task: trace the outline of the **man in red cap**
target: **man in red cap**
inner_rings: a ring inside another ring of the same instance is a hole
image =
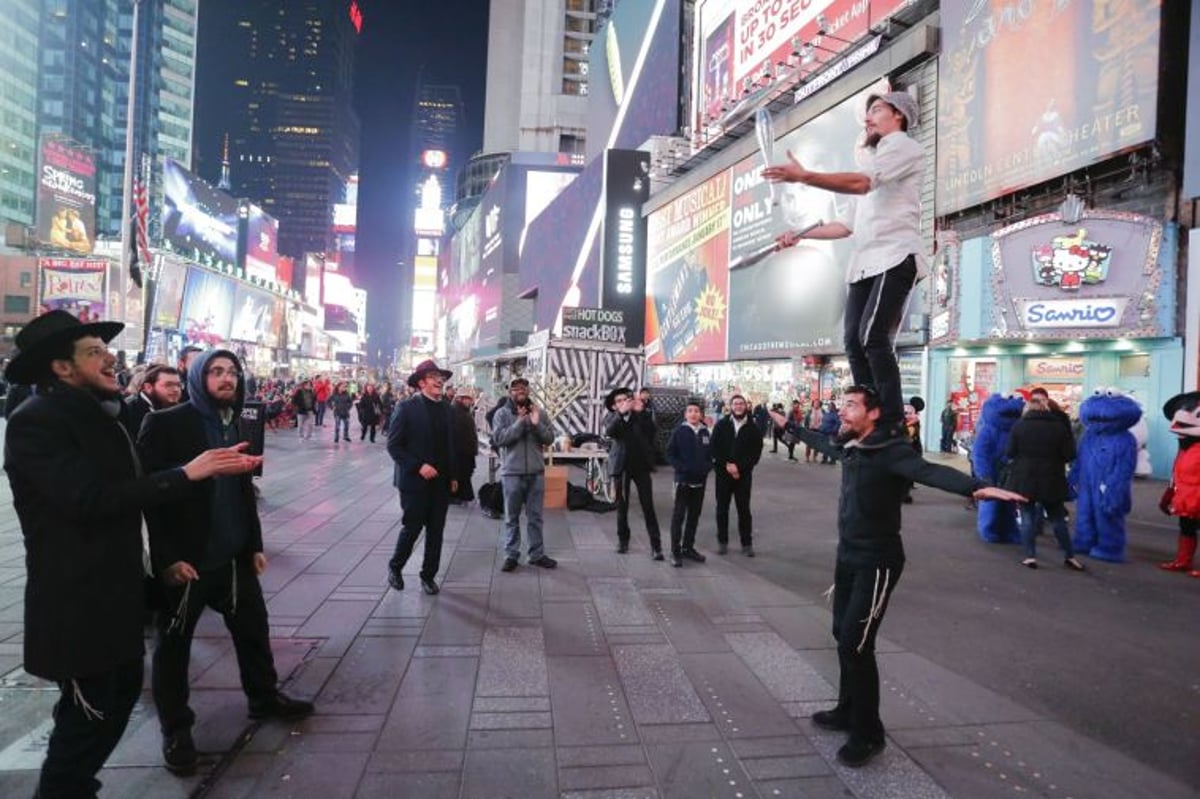
[[[777,238],[780,249],[795,245],[801,239],[839,239],[855,235],[855,247],[845,273],[848,290],[844,318],[844,342],[855,385],[871,386],[878,392],[882,410],[879,428],[899,437],[905,434],[902,390],[894,342],[911,289],[925,270],[924,244],[920,233],[921,193],[925,161],[924,149],[907,134],[918,123],[919,109],[913,96],[903,90],[868,96],[865,122],[867,161],[861,172],[825,173],[808,170],[789,152],[788,163],[767,167],[761,174],[770,182],[798,183],[842,194],[858,195],[853,216],[820,225],[801,235],[790,231]]]
[[[404,588],[402,572],[423,529],[425,533],[425,551],[419,578],[426,594],[438,594],[439,588],[434,578],[439,570],[444,527],[451,493],[457,490],[453,428],[449,405],[442,400],[443,384],[453,373],[439,368],[433,360],[426,360],[416,367],[406,382],[418,392],[398,405],[389,426],[387,449],[395,463],[394,484],[399,490],[402,513],[401,529],[393,556],[389,563],[388,585],[397,590]]]

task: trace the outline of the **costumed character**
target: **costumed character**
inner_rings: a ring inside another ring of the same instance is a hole
[[[1077,492],[1077,514],[1074,544],[1076,551],[1104,561],[1123,562],[1126,542],[1125,520],[1132,507],[1132,481],[1137,459],[1137,442],[1130,430],[1143,415],[1137,402],[1115,389],[1098,389],[1080,407],[1080,419],[1084,426],[1084,433],[1078,448],[1077,457],[1068,479]]]
[[[1190,572],[1191,576],[1200,578],[1200,570],[1191,570],[1197,547],[1197,532],[1200,527],[1200,445],[1200,392],[1189,392],[1172,397],[1164,406],[1163,411],[1170,423],[1170,431],[1179,438],[1179,451],[1174,462],[1172,478],[1159,504],[1163,512],[1179,517],[1179,532],[1177,550],[1174,560],[1160,564],[1160,568],[1169,571]]]
[[[1002,484],[1002,470],[1005,464],[1004,456],[1010,431],[1020,418],[1025,400],[1019,395],[1002,395],[994,392],[981,406],[979,423],[976,428],[976,436],[970,452],[971,461],[975,476],[994,485]],[[981,540],[990,543],[1015,543],[1020,540],[1015,503],[981,499],[978,503],[977,528]]]
[[[1134,435],[1137,446],[1135,476],[1144,478],[1152,475],[1152,464],[1148,448],[1149,430],[1143,408],[1143,415],[1130,431]]]

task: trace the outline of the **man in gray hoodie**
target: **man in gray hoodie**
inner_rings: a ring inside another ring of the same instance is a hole
[[[520,512],[525,509],[529,543],[528,563],[545,568],[554,568],[558,562],[544,554],[542,528],[545,486],[542,447],[553,442],[554,436],[550,423],[528,396],[529,382],[519,377],[509,382],[510,402],[498,407],[492,422],[492,443],[501,453],[499,473],[502,483],[506,540],[506,558],[501,571],[511,572],[518,566],[520,551]]]

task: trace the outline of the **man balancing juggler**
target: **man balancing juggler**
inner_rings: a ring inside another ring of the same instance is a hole
[[[991,486],[953,468],[926,462],[907,441],[877,427],[883,411],[878,393],[870,387],[852,386],[845,391],[839,414],[841,424],[836,440],[801,426],[792,429],[804,443],[842,463],[842,479],[838,511],[838,544],[833,593],[833,634],[837,644],[840,671],[838,701],[833,709],[816,712],[811,719],[820,728],[850,733],[848,741],[836,754],[842,764],[855,768],[866,764],[885,747],[884,730],[879,714],[879,677],[874,652],[875,640],[890,598],[906,563],[901,537],[901,505],[912,481],[977,499],[1026,501],[1021,495]],[[776,425],[783,426],[787,421],[783,413],[771,412]]]
[[[894,342],[911,289],[925,270],[924,248],[920,232],[922,184],[925,160],[924,149],[907,134],[917,125],[919,113],[915,99],[905,91],[894,91],[867,97],[865,127],[866,162],[862,172],[826,173],[808,170],[789,152],[789,163],[766,167],[761,174],[771,183],[785,182],[798,183],[842,194],[859,195],[853,217],[824,224],[801,232],[787,232],[776,240],[780,250],[792,246],[802,239],[837,239],[854,236],[855,246],[846,270],[848,289],[844,318],[844,342],[854,383],[875,388],[881,399],[880,427],[897,436],[904,436],[903,396]]]

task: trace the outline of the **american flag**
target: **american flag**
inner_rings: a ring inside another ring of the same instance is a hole
[[[130,275],[136,285],[140,288],[142,284],[139,262],[149,268],[151,261],[151,255],[148,241],[147,222],[149,213],[146,186],[136,175],[133,180],[133,191],[134,211],[133,216],[134,244],[130,267]]]

